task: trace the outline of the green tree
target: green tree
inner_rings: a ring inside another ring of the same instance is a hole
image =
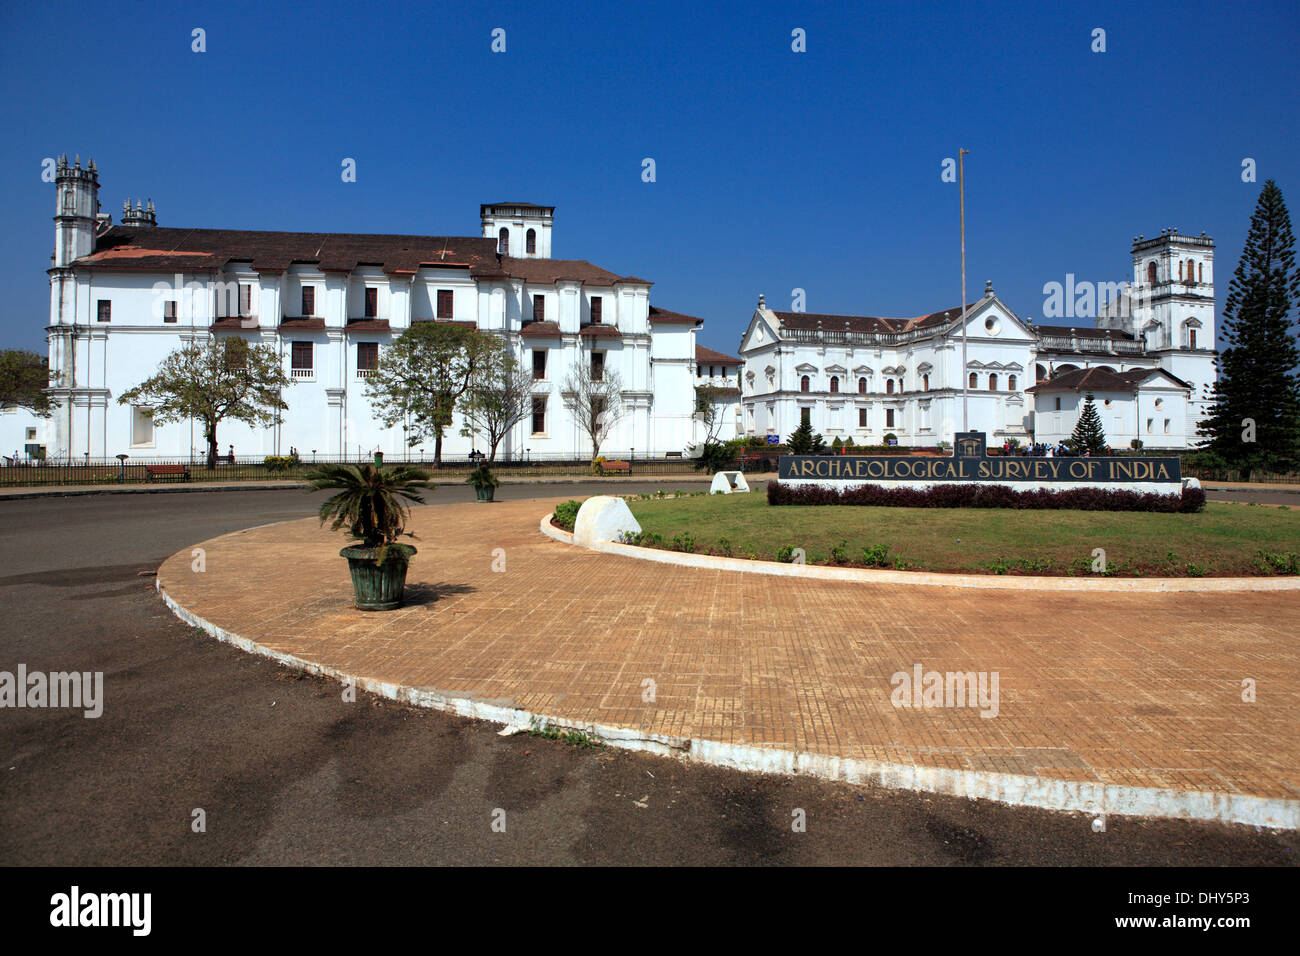
[[[444,432],[451,424],[457,403],[470,389],[478,376],[491,368],[494,356],[499,354],[500,342],[496,337],[471,327],[449,322],[417,322],[381,351],[378,367],[366,381],[366,393],[374,409],[387,427],[408,423],[407,444],[416,445],[431,435],[435,440],[435,467],[441,464]]]
[[[207,447],[207,465],[212,469],[217,461],[217,426],[227,418],[253,425],[272,425],[278,411],[288,407],[281,397],[281,390],[291,384],[276,349],[269,345],[252,345],[242,338],[231,336],[190,343],[170,353],[163,361],[155,375],[123,393],[118,400],[119,404],[145,405],[151,408],[154,424],[163,425],[193,418],[201,423]]]
[[[614,371],[601,367],[594,369],[589,361],[584,362],[580,357],[566,378],[562,391],[566,404],[570,409],[579,428],[591,442],[593,460],[599,456],[600,447],[610,434],[614,426],[627,412],[623,402],[621,377]]]
[[[1085,403],[1072,434],[1071,438],[1079,452],[1087,451],[1094,455],[1104,454],[1108,448],[1101,420],[1094,403],[1094,396],[1090,391],[1086,396]]]
[[[51,382],[46,358],[31,350],[0,350],[0,409],[24,408],[44,417],[48,417],[50,413],[50,400],[44,390]]]
[[[1261,189],[1243,252],[1233,276],[1223,311],[1223,348],[1216,361],[1218,379],[1213,393],[1214,403],[1200,428],[1201,448],[1215,452],[1247,480],[1253,470],[1281,467],[1295,459],[1300,449],[1300,378],[1294,370],[1300,361],[1300,351],[1293,337],[1293,305],[1300,296],[1300,269],[1296,268],[1294,238],[1288,212],[1280,188],[1270,179]]]
[[[826,446],[822,436],[813,432],[810,422],[803,422],[790,436],[787,442],[791,454],[803,455],[808,454],[823,454],[826,450]]]
[[[508,355],[504,343],[498,341],[495,352],[486,357],[486,365],[471,385],[462,409],[468,429],[484,436],[490,448],[488,461],[494,461],[499,444],[516,424],[523,420],[531,413],[533,396],[533,378],[531,370],[522,366]]]

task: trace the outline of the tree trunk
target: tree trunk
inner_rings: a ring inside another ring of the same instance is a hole
[[[435,435],[435,451],[434,468],[440,468],[442,460],[442,450],[443,436],[440,428]]]
[[[215,423],[208,423],[205,427],[205,437],[207,441],[208,448],[207,455],[207,467],[210,471],[216,468],[217,450],[216,428]]]

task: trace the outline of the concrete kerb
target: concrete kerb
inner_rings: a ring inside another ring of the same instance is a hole
[[[1072,813],[1200,820],[1289,830],[1300,829],[1300,801],[1231,794],[1135,787],[910,765],[733,744],[696,738],[640,733],[632,728],[580,722],[428,687],[414,687],[346,673],[340,669],[272,649],[213,624],[173,600],[157,577],[155,585],[169,609],[181,620],[224,643],[306,673],[337,680],[397,702],[526,730],[535,724],[582,731],[615,747],[751,772],[806,775],[843,783],[941,794]],[[563,542],[568,534],[549,525],[549,514],[542,530]]]

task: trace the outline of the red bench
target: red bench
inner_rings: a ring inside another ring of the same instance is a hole
[[[180,480],[189,480],[191,476],[187,467],[180,464],[146,464],[147,481],[152,481],[157,478],[176,478]]]
[[[605,461],[601,466],[601,473],[605,474],[613,472],[625,472],[630,474],[631,467],[629,461],[616,460],[611,461]]]

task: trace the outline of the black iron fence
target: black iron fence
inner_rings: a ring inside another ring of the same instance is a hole
[[[223,457],[210,469],[203,458],[178,458],[120,461],[114,458],[71,461],[31,461],[0,465],[0,487],[99,485],[181,482],[301,481],[316,465],[368,462],[373,458],[342,458],[310,455],[297,459],[255,456]],[[529,478],[634,477],[650,478],[702,474],[690,458],[611,458],[599,469],[588,459],[501,459],[487,464],[497,477]],[[428,471],[434,480],[466,477],[478,462],[469,458],[445,458],[439,466],[429,458],[384,458],[384,465],[408,465]],[[759,448],[725,466],[752,473],[774,471],[783,449],[770,450]],[[1184,460],[1182,474],[1205,481],[1238,482],[1244,480],[1240,472],[1198,467]],[[1300,473],[1251,472],[1248,481],[1265,484],[1300,484]],[[906,449],[890,449],[890,453],[906,453]]]

